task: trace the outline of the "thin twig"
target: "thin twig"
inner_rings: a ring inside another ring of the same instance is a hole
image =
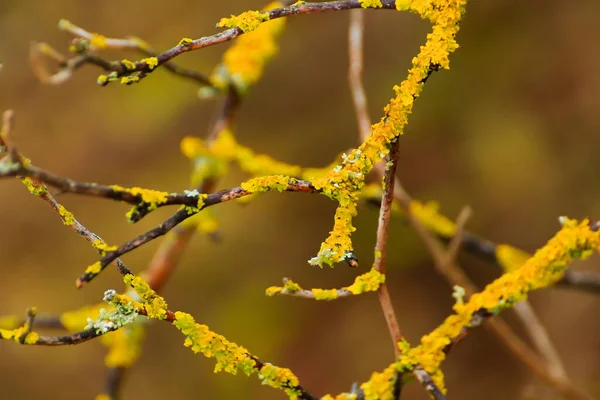
[[[349,49],[349,67],[348,78],[360,136],[363,142],[370,134],[370,119],[367,108],[367,98],[362,80],[362,74],[364,59],[363,52],[364,20],[362,12],[358,10],[352,10],[350,17],[348,45]],[[374,268],[385,276],[386,270],[387,250],[389,225],[394,194],[395,177],[399,155],[399,137],[391,143],[384,174],[384,191],[379,214],[375,251]],[[399,344],[403,337],[385,280],[377,290],[379,300],[393,344],[396,357],[401,355]],[[445,396],[435,384],[429,374],[422,367],[418,366],[414,369],[413,374],[433,399],[444,400]],[[401,394],[402,386],[402,378],[400,373],[395,376],[396,381],[395,385],[394,398],[399,399]]]
[[[177,45],[156,56],[157,64],[140,61],[135,62],[134,65],[127,65],[117,62],[113,62],[111,70],[114,74],[113,78],[117,78],[142,73],[144,76],[156,70],[158,66],[162,66],[181,54],[232,40],[240,36],[245,33],[241,28],[235,27],[210,36],[203,37],[193,40],[184,40]],[[295,15],[334,11],[338,11],[362,8],[362,0],[340,0],[320,3],[299,2],[296,4],[263,12],[269,17],[265,20],[271,20]],[[131,48],[131,39],[111,39],[110,45],[113,47],[119,46]],[[396,10],[396,0],[381,0],[382,7],[372,9],[381,10],[379,9]],[[80,28],[72,31],[83,38],[92,34]],[[109,79],[103,83],[108,83]]]

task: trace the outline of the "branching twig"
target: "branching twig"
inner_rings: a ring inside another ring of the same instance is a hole
[[[193,40],[189,39],[184,39],[176,46],[152,57],[156,57],[156,62],[138,61],[129,66],[118,62],[111,62],[109,71],[114,72],[110,79],[103,80],[101,84],[107,84],[110,80],[141,73],[144,76],[154,71],[159,66],[163,66],[173,59],[181,54],[232,40],[245,33],[241,28],[235,27],[213,35]],[[264,20],[271,20],[301,14],[306,14],[322,12],[348,10],[362,7],[360,0],[339,0],[321,3],[315,3],[301,2],[281,8],[273,9],[263,13],[269,17]],[[115,48],[139,48],[134,39],[111,39],[102,37],[103,42],[109,39],[108,46]],[[78,27],[67,29],[77,35],[92,40],[94,35]],[[396,0],[383,0],[381,9],[396,9]]]

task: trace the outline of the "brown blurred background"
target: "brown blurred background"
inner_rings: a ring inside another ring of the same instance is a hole
[[[600,3],[593,0],[571,1],[472,1],[458,38],[462,48],[451,57],[451,69],[434,75],[419,98],[402,142],[399,177],[415,198],[440,201],[443,211],[452,218],[467,203],[476,211],[468,228],[493,240],[517,245],[532,252],[558,230],[557,216],[600,218],[597,152],[600,145],[600,76],[594,69],[600,62]],[[213,25],[223,16],[264,6],[263,1],[116,1],[90,2],[63,0],[53,2],[1,0],[0,11],[0,109],[14,108],[17,116],[17,139],[21,149],[38,165],[78,180],[180,191],[188,187],[189,162],[179,152],[179,140],[186,135],[206,135],[216,102],[197,99],[195,86],[159,70],[137,85],[99,87],[94,82],[100,70],[86,66],[62,87],[43,86],[32,76],[28,61],[29,42],[43,39],[65,53],[72,36],[55,28],[62,17],[90,30],[114,37],[134,35],[147,39],[157,50],[167,49],[184,37],[198,37],[216,32]],[[265,360],[293,369],[307,389],[318,395],[346,391],[393,361],[392,347],[376,296],[368,295],[327,303],[291,298],[266,298],[263,290],[288,275],[306,287],[342,287],[370,265],[378,210],[363,207],[356,221],[355,247],[362,264],[359,272],[342,265],[322,270],[306,265],[331,227],[334,204],[322,196],[266,194],[245,207],[233,203],[215,207],[224,240],[218,244],[196,236],[164,293],[172,309],[182,309]],[[323,166],[341,151],[356,145],[358,135],[347,83],[347,12],[292,17],[281,39],[281,51],[246,100],[239,116],[237,134],[240,142],[289,162],[310,166]],[[97,258],[91,247],[64,227],[50,209],[14,180],[0,181],[0,315],[20,313],[34,304],[43,312],[58,313],[98,301],[106,288],[121,287],[115,270],[109,269],[81,292],[74,289],[74,279]],[[123,399],[175,399],[286,398],[281,392],[259,385],[258,379],[212,373],[214,362],[183,348],[181,334],[165,323],[150,326],[142,357],[128,375]],[[90,399],[102,390],[104,346],[94,342],[67,348],[24,347],[0,341],[0,397],[30,399]],[[452,311],[451,287],[433,271],[431,260],[412,230],[396,219],[392,225],[389,284],[403,331],[414,344]],[[600,398],[600,298],[561,289],[550,289],[530,296],[576,383]],[[479,329],[452,352],[444,367],[452,399],[518,399],[534,378],[486,329]],[[380,10],[366,12],[366,85],[372,119],[377,119],[423,41],[429,25],[412,15]],[[80,221],[115,245],[156,225],[171,212],[163,209],[135,226],[125,222],[126,205],[65,194],[61,199]],[[177,63],[209,73],[228,44],[180,56]],[[499,270],[463,255],[460,263],[481,286],[497,277]],[[142,271],[158,246],[160,239],[124,257],[134,271]],[[423,390],[416,383],[406,388],[402,399],[426,399]],[[234,169],[221,188],[238,184],[245,177]],[[600,270],[597,256],[574,267]],[[138,54],[108,53],[110,59],[139,59]],[[503,315],[522,333],[510,311]]]

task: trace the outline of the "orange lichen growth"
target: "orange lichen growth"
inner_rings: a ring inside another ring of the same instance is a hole
[[[268,19],[268,15],[263,12],[284,6],[279,2],[273,2],[264,8],[262,13],[255,12],[260,18],[252,22],[259,25],[252,25],[253,31],[238,38],[230,48],[225,52],[222,63],[216,67],[211,76],[211,81],[216,88],[224,89],[230,84],[234,84],[240,93],[245,93],[251,85],[255,84],[261,77],[267,62],[278,52],[277,38],[283,30],[285,25],[285,18],[280,18],[264,23]],[[240,26],[243,31],[248,32],[244,27]],[[266,15],[267,19],[259,20]]]
[[[240,185],[243,189],[251,193],[258,193],[272,191],[282,192],[286,190],[290,184],[293,184],[297,179],[288,176],[278,175],[272,176],[258,177],[247,180]]]

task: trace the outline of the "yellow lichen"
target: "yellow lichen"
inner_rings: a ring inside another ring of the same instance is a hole
[[[148,65],[149,70],[153,70],[157,65],[158,67],[158,58],[156,57],[148,57],[150,58],[145,58],[141,60],[142,63],[146,63],[147,67]]]
[[[316,300],[333,300],[337,298],[338,298],[338,293],[337,289],[320,289],[316,288],[311,290]]]
[[[251,32],[257,29],[263,22],[267,21],[271,18],[268,13],[259,11],[246,11],[239,15],[232,15],[228,18],[222,18],[216,26],[223,28],[239,28],[245,33]]]
[[[127,70],[135,70],[136,66],[135,62],[133,62],[127,59],[122,59],[121,62],[126,69]]]
[[[65,208],[64,206],[60,205],[59,208],[59,213],[63,222],[63,224],[68,226],[72,225],[75,221],[74,215]]]
[[[37,182],[32,181],[29,177],[25,177],[20,179],[21,181],[31,193],[37,196],[39,196],[47,193],[48,191],[45,185],[42,184]]]
[[[288,176],[276,175],[275,176],[257,177],[244,182],[240,185],[243,189],[251,193],[257,193],[271,191],[275,191],[282,192],[286,190],[290,184],[292,184],[296,179]]]
[[[148,206],[148,210],[151,211],[157,208],[161,204],[165,203],[168,199],[169,193],[155,190],[139,188],[140,187],[126,188],[116,185],[111,185],[110,188],[117,192],[125,192],[129,193],[134,196],[139,196],[142,202],[146,203]]]
[[[92,246],[96,249],[102,254],[113,251],[117,250],[118,246],[111,246],[106,243],[101,239],[97,239],[92,242]]]
[[[381,273],[374,268],[373,267],[370,271],[357,277],[354,283],[345,289],[349,291],[355,295],[367,292],[375,291],[379,288],[381,284],[385,282],[385,275]]]
[[[215,372],[223,371],[235,374],[240,371],[247,375],[251,374],[255,365],[255,361],[250,358],[246,349],[234,343],[228,341],[224,337],[213,332],[205,325],[196,323],[192,316],[183,312],[175,312],[176,319],[172,324],[186,336],[184,346],[189,347],[195,353],[202,353],[207,357],[216,359]]]
[[[121,84],[130,85],[130,84],[139,82],[140,79],[139,76],[135,75],[133,76],[128,76],[122,77],[120,82]]]
[[[216,87],[224,89],[231,83],[235,85],[237,89],[243,93],[252,85],[258,81],[262,74],[266,64],[278,50],[278,46],[276,40],[283,29],[285,25],[285,18],[280,18],[261,24],[254,31],[240,37],[235,42],[224,54],[222,64],[216,67],[211,76],[211,80]],[[274,2],[264,8],[262,12],[283,6],[281,2]]]
[[[574,220],[565,220],[563,228],[559,232],[520,267],[504,274],[486,287],[482,292],[475,294],[465,303],[457,302],[453,307],[455,314],[451,315],[435,330],[422,338],[419,346],[405,350],[397,365],[398,370],[408,371],[418,364],[431,375],[438,387],[444,391],[443,376],[439,368],[445,357],[444,349],[453,339],[460,335],[463,329],[471,326],[474,315],[482,310],[496,315],[503,310],[526,298],[528,292],[549,286],[561,279],[569,263],[578,258],[585,259],[600,246],[600,233],[592,231],[587,220],[580,223]]]
[[[395,368],[389,367],[382,372],[374,372],[371,377],[370,380],[364,383],[360,386],[364,393],[364,400],[394,400],[394,389],[397,372]]]
[[[505,271],[512,271],[516,269],[521,268],[525,263],[531,256],[531,255],[521,250],[511,246],[501,244],[496,247],[496,257],[498,261]]]
[[[427,229],[442,237],[449,238],[453,237],[456,233],[456,224],[452,221],[439,213],[439,205],[434,202],[430,202],[424,204],[413,200],[410,205],[410,213],[424,224]]]
[[[182,38],[179,42],[177,46],[182,46],[184,47],[191,46],[193,39],[189,38]]]
[[[131,286],[140,298],[148,317],[161,320],[167,317],[167,302],[153,290],[150,287],[141,277],[128,274],[123,277],[125,284]]]
[[[360,3],[362,8],[379,8],[383,7],[383,5],[380,0],[359,0],[359,4]]]
[[[85,274],[90,275],[95,275],[99,274],[102,270],[102,263],[99,261],[98,261],[93,264],[87,267],[85,271]]]

